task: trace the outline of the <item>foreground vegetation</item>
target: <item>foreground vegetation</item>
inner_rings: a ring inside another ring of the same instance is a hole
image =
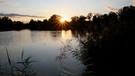
[[[4,17],[0,18],[0,29],[1,31],[6,30],[18,30],[22,29],[41,30],[58,30],[65,29],[77,30],[83,34],[79,34],[82,36],[87,32],[86,36],[82,37],[83,38],[79,40],[80,42],[80,47],[79,52],[74,52],[75,57],[83,62],[83,64],[87,66],[87,68],[84,73],[83,76],[97,75],[98,76],[122,76],[123,73],[128,75],[130,72],[132,66],[133,57],[132,53],[134,49],[135,37],[135,7],[133,6],[128,6],[124,7],[117,12],[111,12],[108,14],[101,15],[99,14],[95,14],[93,17],[91,13],[86,17],[84,16],[76,17],[78,16],[72,17],[72,18],[71,22],[66,22],[66,26],[62,27],[63,26],[57,27],[60,25],[58,19],[59,21],[60,16],[58,15],[54,15],[48,20],[41,21],[37,21],[31,20],[28,24],[24,24],[21,22],[14,22],[10,19],[8,17]]]
[[[24,57],[24,53],[23,49],[22,52],[20,56],[20,60],[16,62],[13,62],[11,58],[11,56],[7,48],[6,49],[7,58],[9,66],[10,67],[5,68],[5,66],[1,65],[0,66],[0,76],[37,76],[38,75],[38,71],[32,67],[33,63],[37,61],[32,60],[32,57],[31,56],[27,57]]]
[[[83,31],[84,33],[87,32],[87,34],[81,39],[80,40],[80,51],[77,53],[74,54],[80,57],[78,59],[82,60],[83,64],[87,66],[87,68],[83,76],[88,76],[92,75],[101,76],[122,76],[123,74],[128,76],[131,72],[131,68],[133,65],[132,63],[134,58],[132,54],[134,49],[135,37],[135,7],[131,6],[127,7],[124,7],[118,14],[114,13],[109,13],[109,15],[103,15],[96,17],[93,20],[93,24],[95,25],[91,25],[89,32],[85,31]],[[82,34],[81,36],[83,36]]]

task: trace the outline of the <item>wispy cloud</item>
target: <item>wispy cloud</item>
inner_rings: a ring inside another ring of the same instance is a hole
[[[18,6],[18,4],[13,4],[8,2],[0,1],[0,5],[4,5],[13,6]]]
[[[28,15],[17,14],[13,13],[8,14],[0,13],[0,16],[4,16],[11,17],[26,17],[39,18],[46,18],[42,16],[38,16]]]
[[[0,1],[0,4],[7,5],[9,3],[2,1]]]
[[[106,7],[105,9],[111,12],[118,12],[118,9],[115,9],[110,7]]]

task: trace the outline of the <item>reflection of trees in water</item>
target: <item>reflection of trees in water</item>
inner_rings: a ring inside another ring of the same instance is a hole
[[[14,33],[16,32],[12,31],[10,32],[0,32],[0,45],[4,45],[5,46],[9,45],[9,43],[14,41],[15,37],[14,39],[15,34]]]
[[[62,31],[51,31],[50,34],[54,41],[55,40],[59,40],[60,37],[61,39],[61,35]]]
[[[72,30],[72,36],[78,39],[84,37],[90,33],[86,30]]]
[[[23,46],[24,43],[27,43],[30,42],[30,38],[31,38],[29,34],[30,34],[30,31],[28,30],[25,30],[21,31],[17,32],[19,31],[10,31],[4,32],[0,32],[0,48],[2,44],[2,46],[13,46],[18,45]],[[27,45],[28,44],[26,44],[26,45]]]

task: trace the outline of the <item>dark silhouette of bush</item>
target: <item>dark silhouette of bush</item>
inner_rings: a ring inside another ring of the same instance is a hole
[[[0,30],[11,30],[12,28],[13,23],[12,20],[7,17],[4,17],[0,18]]]
[[[85,76],[88,76],[94,73],[94,75],[101,76],[120,76],[124,74],[127,75],[129,74],[131,69],[129,68],[133,66],[132,64],[133,60],[131,56],[134,49],[135,37],[135,8],[132,6],[127,6],[122,9],[117,13],[111,12],[108,14],[98,16],[94,16],[93,21],[93,25],[91,25],[91,32],[84,38],[80,40],[80,49],[81,53],[80,58],[84,64],[85,65],[87,66],[86,73],[82,74]]]
[[[71,22],[67,22],[65,27],[59,25],[61,25],[59,19],[60,21],[61,16],[55,14],[50,17],[49,20],[39,21],[41,20],[36,21],[32,20],[27,24],[25,24],[21,22],[14,22],[10,19],[8,17],[4,17],[0,18],[0,31],[15,30],[22,29],[26,28],[32,30],[59,30],[66,29],[77,30],[82,33],[80,36],[84,36],[82,34],[87,33],[86,36],[86,38],[82,37],[84,38],[80,40],[80,53],[78,53],[82,55],[79,55],[80,60],[82,60],[83,64],[87,66],[86,72],[91,71],[93,72],[89,73],[84,73],[84,76],[89,75],[92,73],[93,75],[93,73],[100,76],[116,76],[114,75],[121,76],[124,72],[124,74],[129,73],[130,68],[128,68],[134,66],[131,64],[133,60],[133,57],[130,57],[133,55],[131,55],[134,49],[135,37],[135,7],[133,6],[125,6],[117,12],[111,12],[108,14],[100,15],[102,14],[97,14],[92,17],[93,19],[94,20],[90,21],[91,15],[87,16],[89,17],[82,16],[78,17],[79,16],[75,16],[70,19],[72,19]],[[86,21],[86,19],[89,19],[89,21]]]
[[[42,21],[38,20],[36,21],[32,19],[31,19],[29,23],[25,24],[22,22],[18,21],[14,21],[14,22],[10,19],[7,17],[0,17],[0,27],[1,25],[0,29],[1,31],[3,30],[7,31],[5,30],[15,30],[22,29],[39,30],[63,30],[61,29],[66,30],[70,29],[73,30],[89,30],[101,33],[102,32],[109,30],[112,30],[113,26],[114,27],[120,28],[119,27],[121,25],[125,26],[126,28],[126,25],[130,24],[131,26],[134,25],[135,15],[134,16],[135,7],[133,6],[127,6],[123,7],[123,8],[118,11],[120,12],[111,12],[108,14],[100,15],[102,14],[95,14],[94,17],[92,13],[88,13],[88,15],[86,17],[82,15],[78,17],[78,16],[71,17],[71,22],[65,22],[64,26],[61,26],[64,24],[60,23],[60,19],[63,18],[59,15],[55,14],[51,16],[48,20],[46,19],[45,19]],[[117,30],[118,29],[114,30],[117,31]],[[119,25],[118,27],[117,25],[118,25]],[[110,27],[112,28],[109,28]]]

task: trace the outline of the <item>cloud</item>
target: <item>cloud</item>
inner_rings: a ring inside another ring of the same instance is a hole
[[[118,9],[115,9],[110,7],[106,7],[106,11],[107,10],[111,12],[118,12]]]
[[[12,13],[8,14],[0,13],[0,16],[4,16],[11,17],[26,17],[39,18],[46,18],[42,16],[38,16],[28,15],[24,15]]]
[[[0,0],[0,4],[7,5],[9,3],[1,1]]]
[[[13,6],[18,6],[18,4],[14,4],[2,1],[0,1],[0,5],[4,5]]]

